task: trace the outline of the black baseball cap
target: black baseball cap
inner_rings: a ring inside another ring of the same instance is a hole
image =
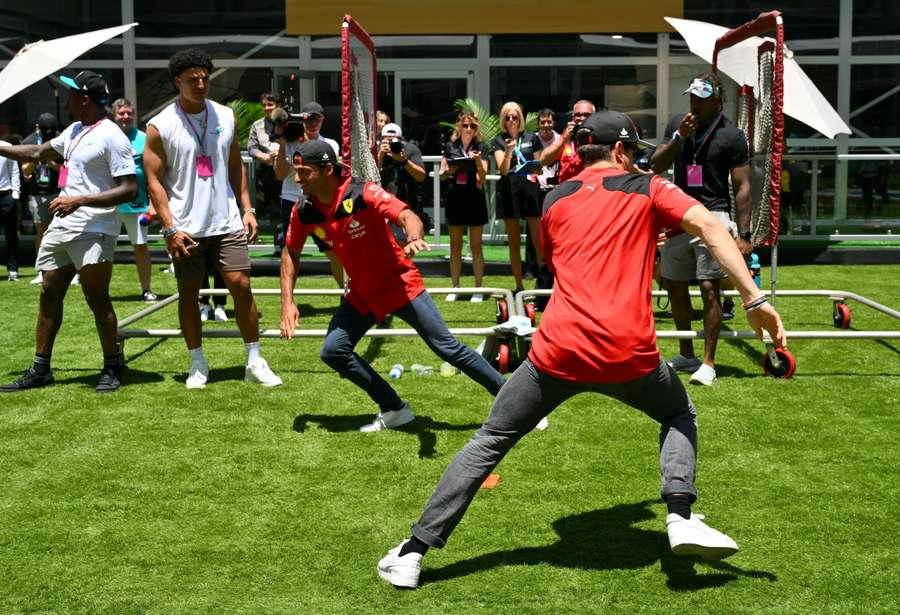
[[[72,78],[61,75],[60,80],[73,91],[89,96],[94,102],[101,105],[107,105],[110,101],[110,95],[107,83],[100,75],[91,71],[82,71]]]
[[[304,104],[301,110],[301,114],[316,114],[324,117],[324,110],[322,106],[317,102],[309,102]]]
[[[37,118],[36,123],[42,132],[49,132],[58,130],[58,120],[52,113],[43,113]]]
[[[297,151],[294,155],[295,163],[299,156],[301,164],[313,164],[319,166],[323,166],[327,164],[331,164],[335,166],[341,166],[341,163],[338,161],[333,148],[327,142],[315,140],[301,143]]]
[[[591,144],[612,146],[619,141],[630,144],[636,144],[642,147],[653,147],[653,144],[642,140],[636,126],[629,116],[621,112],[609,110],[595,112],[586,118],[583,123],[578,126],[575,136],[576,145],[586,145]]]

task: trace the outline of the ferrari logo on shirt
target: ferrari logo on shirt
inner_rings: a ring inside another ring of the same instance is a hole
[[[343,200],[342,205],[344,211],[348,213],[352,213],[353,209],[354,200],[352,198],[348,198],[348,199]]]

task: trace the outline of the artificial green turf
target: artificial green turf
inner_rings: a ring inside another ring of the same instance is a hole
[[[799,364],[792,381],[767,379],[759,370],[760,345],[747,342],[721,342],[716,386],[689,390],[698,409],[700,436],[697,512],[738,541],[742,551],[722,563],[704,563],[671,556],[664,529],[665,507],[659,502],[656,427],[651,421],[605,398],[584,395],[568,401],[551,416],[549,430],[528,435],[500,466],[501,485],[478,495],[447,548],[429,553],[418,592],[399,592],[378,580],[374,563],[407,532],[450,459],[485,417],[492,398],[466,377],[404,377],[395,385],[419,417],[407,429],[364,435],[356,431],[375,411],[366,395],[330,371],[318,358],[319,339],[263,340],[263,354],[286,383],[274,391],[243,384],[242,347],[237,339],[206,339],[212,381],[204,391],[186,391],[182,383],[188,359],[181,340],[129,340],[127,383],[119,393],[100,397],[92,391],[101,359],[93,324],[79,289],[72,288],[54,356],[56,387],[0,397],[0,613],[744,613],[895,613],[900,607],[897,435],[900,431],[900,345],[896,342],[800,340],[791,345]],[[843,288],[900,308],[900,280],[895,266],[781,267],[780,288]],[[0,307],[7,316],[0,337],[4,354],[0,375],[10,381],[31,362],[38,290],[24,282],[0,284]],[[440,363],[418,339],[364,340],[358,349],[383,374],[394,363]],[[823,298],[778,300],[789,329],[829,329],[832,304]],[[120,318],[141,309],[133,266],[116,266],[112,290]],[[494,307],[436,300],[451,326],[488,324]],[[324,328],[336,299],[303,298],[301,326]],[[853,303],[853,328],[899,330],[900,323]],[[263,328],[278,328],[278,298],[259,298]],[[147,326],[177,327],[172,307],[144,321]],[[153,287],[160,294],[172,293],[175,281],[155,269]],[[303,279],[303,287],[331,287],[330,278]],[[674,354],[677,341],[662,340],[663,354]],[[511,279],[487,278],[486,285],[511,286]],[[275,287],[275,278],[252,280],[256,287]],[[433,287],[449,284],[441,278],[426,280]]]

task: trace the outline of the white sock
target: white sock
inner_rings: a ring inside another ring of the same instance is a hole
[[[258,341],[256,342],[246,343],[245,346],[247,354],[247,366],[256,363],[260,358],[260,346]]]
[[[201,362],[205,364],[206,362],[202,347],[197,347],[199,348],[189,349],[189,352],[192,362],[196,361]]]

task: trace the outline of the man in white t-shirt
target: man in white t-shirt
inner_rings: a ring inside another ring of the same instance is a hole
[[[0,146],[0,156],[33,163],[63,159],[59,177],[60,195],[49,204],[49,212],[53,217],[39,248],[35,267],[44,274],[37,325],[35,363],[19,380],[0,386],[0,391],[11,392],[50,385],[54,380],[50,364],[55,337],[62,323],[64,298],[73,278],[80,273],[82,290],[94,316],[104,356],[104,366],[95,390],[99,393],[113,392],[119,388],[122,362],[116,343],[117,319],[108,293],[118,228],[116,205],[134,200],[138,190],[130,143],[120,129],[106,118],[105,106],[110,100],[107,84],[99,74],[83,70],[74,79],[62,76],[61,81],[70,88],[67,110],[70,116],[78,119],[51,141],[38,145]]]
[[[173,258],[178,282],[180,324],[190,356],[190,366],[185,386],[190,389],[204,388],[208,379],[209,368],[202,350],[201,321],[197,307],[200,289],[209,268],[218,268],[234,301],[236,321],[245,343],[247,354],[245,381],[272,387],[283,384],[259,353],[259,319],[250,284],[250,261],[247,242],[257,236],[257,223],[248,192],[247,181],[236,138],[234,113],[227,107],[207,99],[212,62],[209,55],[201,49],[185,49],[170,57],[169,71],[179,92],[178,98],[148,122],[144,161],[150,198],[161,221],[168,249]]]

